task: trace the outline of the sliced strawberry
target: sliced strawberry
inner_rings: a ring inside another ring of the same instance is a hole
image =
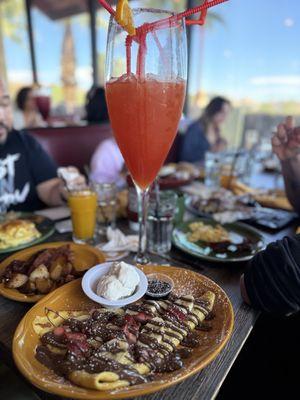
[[[82,342],[77,342],[76,344],[81,351],[81,352],[85,353],[86,352],[90,349],[90,346],[88,342],[86,341],[80,341]]]
[[[85,341],[87,337],[86,336],[85,334],[76,332],[65,332],[66,339],[71,342],[80,342]]]
[[[186,319],[186,316],[178,307],[173,305],[174,306],[169,307],[167,310],[168,313],[176,317],[178,320],[183,321]]]
[[[138,331],[140,327],[140,323],[135,319],[135,314],[134,316],[132,315],[127,314],[124,318],[125,322],[125,326],[126,325],[130,326],[131,330]]]
[[[77,356],[77,357],[82,356],[82,354],[87,352],[90,348],[90,347],[87,341],[72,341],[67,344],[67,348],[69,352]]]
[[[124,333],[129,344],[133,344],[136,343],[137,339],[136,335],[129,331],[128,325],[125,325],[123,329],[124,331]]]
[[[126,324],[133,325],[137,324],[136,323],[135,319],[134,319],[133,315],[127,314],[126,314],[124,318]]]
[[[73,355],[76,355],[74,356],[78,357],[82,356],[82,350],[78,347],[76,343],[68,343],[67,346],[68,351]]]
[[[152,318],[153,317],[149,315],[144,312],[139,312],[138,314],[134,315],[134,319],[139,322],[143,323],[151,320]]]
[[[62,327],[56,327],[53,331],[54,335],[57,336],[61,336],[65,333],[65,329]]]

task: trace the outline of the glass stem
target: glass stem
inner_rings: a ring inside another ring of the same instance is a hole
[[[137,263],[142,264],[146,264],[150,261],[147,256],[147,245],[146,226],[148,210],[148,189],[142,189],[135,185],[136,186],[138,205],[138,210],[139,232],[139,240],[138,251],[135,259]]]

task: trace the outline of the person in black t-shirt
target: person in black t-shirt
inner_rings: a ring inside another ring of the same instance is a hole
[[[255,255],[249,263],[248,267],[241,278],[241,291],[243,299],[251,306],[264,312],[276,315],[288,315],[296,313],[300,311],[300,234],[293,237],[287,237],[269,244],[266,249]]]
[[[57,167],[54,162],[34,138],[24,132],[17,131],[13,129],[13,117],[11,104],[9,95],[3,82],[0,77],[0,211],[12,210],[25,211],[32,211],[43,208],[45,206],[57,206],[63,204],[63,199],[65,195],[64,185],[61,179],[57,178]],[[84,179],[81,175],[78,179],[78,183],[82,183]]]

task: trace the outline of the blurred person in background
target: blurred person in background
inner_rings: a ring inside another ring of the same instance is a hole
[[[105,92],[104,88],[93,86],[89,91],[86,96],[86,102],[85,107],[86,115],[85,119],[86,119],[88,123],[92,124],[93,123],[108,123],[109,121],[108,111],[106,103]]]
[[[186,133],[183,137],[183,142],[179,154],[179,160],[193,163],[200,162],[200,163],[204,161],[206,151],[217,152],[226,150],[227,143],[225,139],[221,137],[220,128],[225,121],[230,111],[230,101],[222,97],[214,97],[209,103],[204,110],[202,116],[195,122],[189,126]]]
[[[120,188],[125,184],[124,165],[124,160],[121,154],[118,146],[114,138],[112,137],[102,141],[96,149],[92,157],[90,168],[91,169],[90,178],[93,182],[102,183],[116,183]],[[104,89],[95,87],[87,93],[86,110],[86,118],[89,123],[109,123],[109,118]]]
[[[277,126],[277,130],[272,139],[272,145],[273,151],[277,156],[281,163],[283,177],[284,179],[286,194],[295,211],[300,214],[300,127],[294,127],[294,120],[289,115],[284,122]]]
[[[13,114],[10,97],[5,84],[0,77],[0,203],[1,213],[7,210],[26,211],[33,211],[38,210],[46,206],[58,206],[64,204],[64,200],[67,195],[63,181],[57,177],[57,167],[55,163],[35,139],[24,131],[19,131],[13,128]],[[86,181],[83,176],[79,175],[73,183],[78,185],[82,184]]]
[[[34,95],[33,89],[30,87],[22,87],[17,94],[16,98],[15,103],[16,108],[14,112],[14,122],[13,124],[15,129],[19,130],[29,128],[42,127],[46,125],[37,107]]]

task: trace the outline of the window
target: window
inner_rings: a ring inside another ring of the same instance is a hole
[[[286,0],[282,2],[276,2],[276,8],[273,0],[253,0],[249,2],[228,2],[209,11],[208,23],[205,28],[194,27],[192,35],[192,52],[189,91],[190,116],[194,118],[200,114],[201,110],[214,95],[221,95],[227,97],[231,100],[234,106],[234,111],[224,130],[229,142],[238,145],[247,133],[256,134],[259,139],[265,135],[269,136],[277,123],[282,119],[283,115],[291,114],[300,115],[300,58],[298,45],[300,34],[300,9],[298,0]]]
[[[0,76],[7,78],[11,96],[14,98],[16,93],[21,87],[31,85],[32,83],[32,76],[30,56],[27,31],[26,14],[23,0],[5,0],[0,3]]]
[[[34,38],[38,77],[40,85],[51,87],[52,103],[57,114],[72,113],[84,104],[86,93],[92,85],[92,71],[90,29],[90,19],[87,10],[87,2],[80,2],[82,9],[76,7],[78,2],[74,2],[74,9],[70,8],[66,9],[62,8],[58,1],[47,2],[39,0],[33,0],[32,14]]]

